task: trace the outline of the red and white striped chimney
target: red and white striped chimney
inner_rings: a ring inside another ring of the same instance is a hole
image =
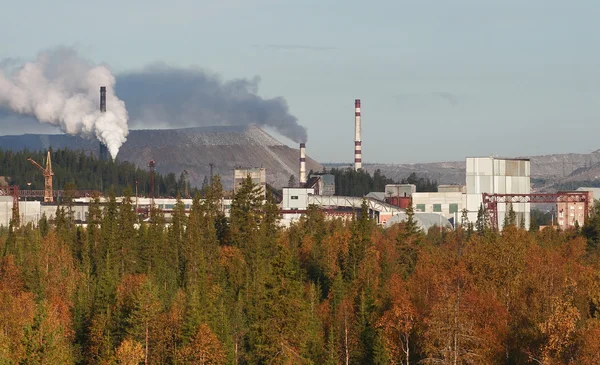
[[[357,170],[362,168],[362,157],[361,134],[361,108],[360,99],[355,99],[355,140],[354,163],[354,169]]]
[[[300,164],[299,179],[300,187],[303,187],[306,183],[306,162],[305,143],[300,143],[300,160],[299,158]]]

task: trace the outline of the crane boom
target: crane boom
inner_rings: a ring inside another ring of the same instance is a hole
[[[28,158],[29,163],[30,162],[39,169],[45,174],[46,170],[34,160],[32,158]]]

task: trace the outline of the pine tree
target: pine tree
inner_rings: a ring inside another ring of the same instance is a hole
[[[480,204],[480,207],[478,211],[477,219],[475,224],[475,228],[478,232],[480,235],[484,235],[488,233],[491,229],[490,225],[491,221],[490,219],[489,212],[484,208],[483,204]]]
[[[40,233],[42,237],[46,237],[50,229],[50,225],[48,221],[47,217],[45,213],[43,213],[41,218],[40,219],[38,224],[40,231]]]
[[[287,187],[296,187],[296,180],[295,175],[291,174],[288,181]]]
[[[414,207],[410,203],[406,210],[407,218],[404,220],[396,238],[396,247],[399,257],[399,261],[398,263],[402,271],[402,276],[407,277],[411,274],[415,267],[417,262],[418,248],[421,244],[423,240],[424,233],[414,218]]]
[[[117,253],[119,261],[119,276],[136,272],[136,265],[138,260],[138,253],[136,241],[136,231],[135,227],[136,221],[136,214],[131,199],[132,191],[128,186],[125,191],[123,199],[119,207],[118,231],[119,235],[117,247]]]
[[[262,262],[265,253],[260,248],[260,236],[259,229],[262,215],[260,211],[262,204],[261,188],[254,183],[249,175],[244,180],[240,188],[232,201],[230,217],[231,223],[231,239],[233,244],[241,249],[245,256],[246,262],[248,264],[250,273],[255,274],[263,267]]]
[[[516,213],[514,210],[512,202],[511,204],[510,202],[508,211],[505,215],[503,223],[503,228],[505,229],[509,227],[516,227]]]
[[[161,305],[158,299],[157,289],[153,284],[151,280],[145,280],[139,288],[134,294],[134,306],[128,321],[130,326],[128,331],[131,337],[136,339],[143,345],[144,351],[144,361],[146,365],[149,359],[151,327],[155,325],[156,316],[161,311]]]
[[[345,274],[347,280],[350,281],[354,279],[357,275],[358,267],[365,256],[366,251],[371,242],[371,236],[373,228],[373,222],[369,216],[369,208],[365,198],[363,200],[358,217],[353,222],[351,229],[352,235],[349,243],[348,256]]]
[[[95,306],[97,311],[105,311],[110,306],[114,299],[114,295],[119,275],[118,254],[117,250],[118,230],[118,209],[115,196],[112,193],[109,197],[109,201],[105,208],[101,223],[99,254],[97,266],[98,283]]]
[[[415,215],[413,204],[409,204],[405,212],[406,216],[407,216],[404,222],[404,230],[406,237],[411,237],[413,238],[423,233],[421,228],[418,225],[414,217]]]
[[[174,258],[177,262],[177,278],[178,286],[183,286],[184,282],[185,261],[184,250],[185,245],[184,241],[185,237],[185,228],[187,224],[187,217],[185,211],[185,206],[179,195],[178,195],[176,203],[174,207],[171,222],[171,224],[168,229],[169,244],[174,247]]]

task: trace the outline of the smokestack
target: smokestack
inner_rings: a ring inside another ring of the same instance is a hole
[[[361,108],[360,99],[355,99],[355,141],[354,164],[354,169],[357,170],[362,168],[362,157],[361,134]]]
[[[306,161],[305,147],[305,143],[300,143],[300,164],[299,181],[300,187],[303,187],[306,183],[306,165],[305,161]]]
[[[101,85],[100,90],[100,109],[101,113],[105,113],[106,111],[106,87]],[[108,159],[109,152],[107,146],[101,142],[99,142],[99,156],[100,160],[105,161],[109,160]]]
[[[107,112],[106,111],[106,88],[105,86],[101,86],[100,89],[100,111],[103,113]]]

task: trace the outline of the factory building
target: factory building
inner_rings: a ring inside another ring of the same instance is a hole
[[[416,212],[437,213],[442,215],[453,223],[459,222],[461,216],[461,212],[466,205],[466,195],[461,192],[419,192],[413,194],[412,197],[413,207]]]
[[[306,188],[310,188],[314,189],[314,194],[316,195],[331,196],[335,195],[335,176],[331,174],[313,174],[305,185]]]
[[[466,208],[468,212],[468,217],[470,222],[475,222],[477,218],[477,214],[483,202],[482,193],[495,194],[531,194],[530,179],[530,159],[515,159],[488,157],[466,158]],[[513,203],[513,209],[516,213],[517,221],[517,226],[524,222],[525,229],[529,229],[530,223],[530,203]],[[502,229],[502,223],[510,206],[506,204],[498,204],[498,215],[499,229]]]
[[[437,213],[426,213],[416,212],[413,218],[419,228],[426,232],[433,227],[438,227],[452,229],[453,227],[452,223],[445,217],[441,214]],[[402,222],[407,220],[408,217],[405,212],[399,212],[392,217],[384,223],[384,228],[389,228],[394,225]]]
[[[266,168],[254,168],[250,169],[234,169],[234,194],[236,194],[242,185],[243,181],[249,176],[251,177],[253,183],[259,186],[261,190],[261,195],[266,198]]]
[[[282,211],[292,211],[305,210],[308,206],[308,199],[310,195],[314,195],[315,192],[313,188],[284,188],[283,190]]]
[[[588,199],[587,207],[585,202],[557,202],[555,209],[557,226],[562,230],[573,228],[577,225],[581,227],[584,225],[586,217],[593,211],[595,200],[600,197],[600,188],[581,187],[576,189],[576,192],[583,193],[587,193]]]
[[[586,209],[589,209],[585,202],[569,202],[564,201],[556,203],[556,223],[561,230],[564,230],[578,226],[582,227],[585,222],[585,217],[587,216]],[[589,202],[593,201],[593,193],[584,191],[583,192],[588,194],[588,200]]]
[[[40,208],[42,204],[38,201],[19,201],[19,218],[22,224],[37,223],[41,217],[41,213]],[[13,196],[0,196],[0,226],[8,226],[12,217],[13,211]]]
[[[458,185],[440,185],[437,192],[417,192],[415,184],[389,184],[385,186],[385,192],[377,192],[369,193],[366,197],[371,197],[398,207],[405,210],[412,203],[415,213],[431,213],[435,216],[444,216],[444,221],[448,220],[452,225],[460,219],[461,212],[466,205],[465,187]],[[387,222],[393,222],[396,220],[391,220]]]
[[[48,220],[54,219],[59,205],[55,204],[43,204],[38,201],[19,201],[19,212],[21,223],[24,224],[30,223],[37,224],[44,214]],[[76,198],[71,205],[74,220],[78,223],[84,224],[88,222],[89,208],[92,198]],[[8,226],[12,216],[13,198],[8,196],[0,196],[0,226]],[[177,202],[176,198],[154,198],[154,207],[162,211],[167,221],[171,218],[174,209]],[[132,197],[131,201],[134,208],[141,215],[148,212],[152,204],[152,198],[138,198]],[[232,199],[223,199],[221,209],[227,218],[230,214]],[[188,214],[192,204],[192,199],[181,199],[187,214]],[[108,199],[104,197],[100,199],[100,204],[104,205],[108,203]],[[124,198],[122,197],[116,197],[117,204],[120,204]]]

